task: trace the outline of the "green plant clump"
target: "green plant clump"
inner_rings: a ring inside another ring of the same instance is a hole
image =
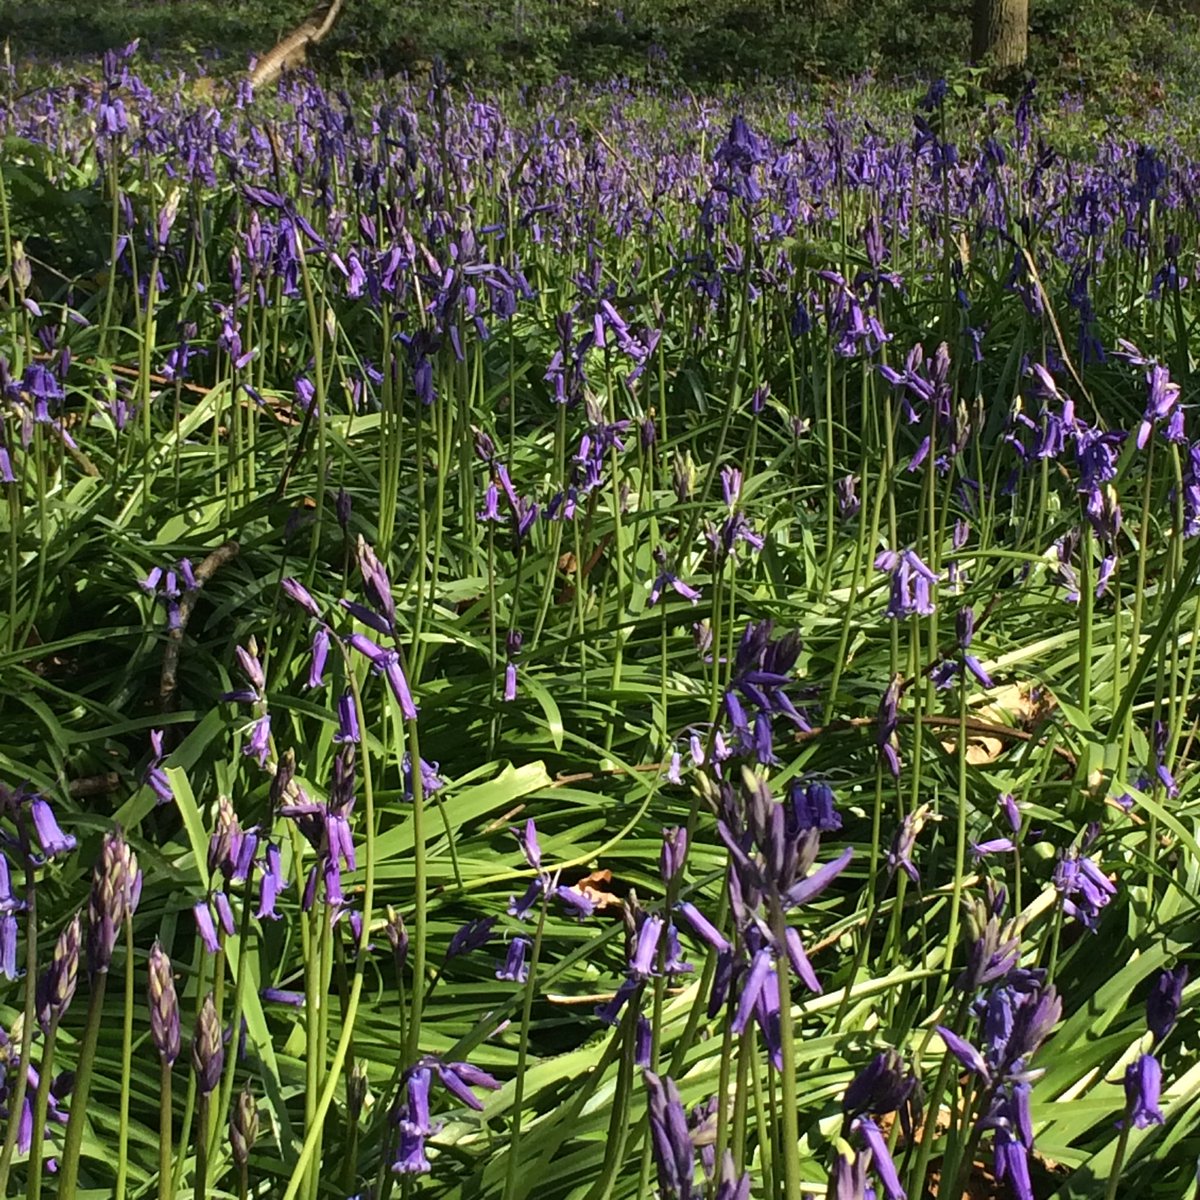
[[[1190,1195],[1200,1127],[1194,964],[1200,885],[1196,670],[1200,631],[1200,449],[1195,412],[1200,160],[1187,116],[1113,117],[1025,86],[1011,102],[971,79],[908,93],[865,82],[817,103],[777,86],[714,97],[630,82],[464,90],[445,79],[329,88],[303,73],[256,97],[246,82],[157,70],[129,43],[89,72],[9,70],[0,112],[0,1194],[30,1196],[549,1199],[1010,1196],[1027,1199]],[[629,6],[609,66],[636,52],[650,6]]]

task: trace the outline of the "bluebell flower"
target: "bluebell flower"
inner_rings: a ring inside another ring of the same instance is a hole
[[[406,720],[416,720],[419,712],[414,700],[397,651],[381,647],[364,635],[353,633],[348,638],[349,645],[369,660],[375,673],[385,675],[402,714]]]
[[[1124,1078],[1127,1118],[1137,1129],[1143,1129],[1152,1124],[1161,1124],[1165,1121],[1159,1105],[1161,1089],[1161,1067],[1153,1054],[1143,1054],[1127,1067]]]
[[[1164,969],[1157,976],[1146,1003],[1146,1020],[1156,1045],[1164,1040],[1174,1027],[1182,1004],[1183,989],[1188,979],[1188,967],[1182,964],[1173,969]]]
[[[861,1136],[870,1154],[872,1166],[881,1183],[888,1200],[906,1200],[906,1193],[902,1186],[885,1137],[880,1129],[870,1117],[858,1116],[851,1124],[851,1130]]]
[[[516,937],[509,943],[505,963],[495,971],[496,979],[512,982],[525,983],[528,977],[528,967],[525,960],[531,944],[526,938]]]
[[[490,939],[497,919],[493,916],[484,918],[473,918],[457,930],[452,936],[446,952],[446,961],[472,952],[485,946]]]
[[[900,551],[882,551],[875,559],[875,569],[887,572],[890,576],[890,594],[886,614],[890,619],[901,619],[910,615],[931,615],[935,610],[932,589],[938,582],[938,575],[927,566],[911,548]]]
[[[1061,856],[1053,874],[1053,882],[1059,893],[1064,912],[1076,918],[1088,929],[1095,932],[1099,913],[1116,894],[1116,886],[1106,877],[1093,860],[1072,847]]]
[[[690,1200],[698,1194],[694,1188],[695,1154],[688,1127],[686,1114],[675,1083],[669,1076],[659,1076],[647,1070],[643,1072],[647,1088],[651,1146],[661,1195],[672,1200]]]
[[[686,860],[688,845],[688,835],[685,827],[663,828],[660,855],[660,875],[664,883],[669,883],[681,873]]]
[[[157,804],[161,805],[174,800],[174,794],[168,778],[161,765],[165,757],[163,750],[163,730],[150,730],[152,756],[143,775],[143,781],[155,794]]]
[[[49,859],[72,852],[77,846],[76,838],[62,830],[49,803],[42,796],[34,796],[31,803],[30,816],[35,836],[44,859]]]

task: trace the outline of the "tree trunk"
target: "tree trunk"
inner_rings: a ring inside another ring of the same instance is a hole
[[[974,0],[972,52],[973,62],[1001,69],[1011,69],[1023,66],[1027,50],[1028,0]]]

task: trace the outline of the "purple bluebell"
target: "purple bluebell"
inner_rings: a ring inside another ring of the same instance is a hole
[[[34,796],[31,803],[30,813],[34,834],[44,858],[49,859],[72,852],[77,847],[77,839],[72,835],[64,833],[57,821],[50,804],[41,796]]]
[[[655,549],[654,557],[659,569],[651,586],[646,607],[653,607],[659,602],[665,589],[671,589],[683,598],[695,605],[701,598],[701,594],[698,590],[683,582],[673,570],[669,569],[667,557],[661,549]]]
[[[253,723],[250,728],[250,735],[243,747],[243,754],[256,759],[260,766],[265,766],[270,753],[271,714],[263,712]]]
[[[431,763],[421,758],[420,763],[420,777],[423,795],[427,797],[440,790],[445,786],[444,781],[440,775],[440,764],[436,762]],[[402,754],[401,767],[401,775],[403,786],[403,796],[406,801],[412,801],[414,795],[411,756],[407,750]]]
[[[497,919],[493,916],[484,918],[473,918],[457,930],[452,936],[446,952],[446,961],[468,954],[486,945],[490,940]]]
[[[857,516],[861,508],[861,502],[856,492],[857,478],[851,474],[840,478],[835,485],[839,517],[844,520],[849,520]]]
[[[395,605],[389,578],[385,569],[372,548],[360,534],[357,543],[357,560],[365,591],[369,602],[376,611],[385,620],[390,630],[395,628],[396,616]]]
[[[1172,969],[1163,969],[1156,977],[1146,1002],[1146,1022],[1156,1045],[1164,1040],[1175,1026],[1182,1003],[1183,989],[1188,979],[1188,967],[1182,964]]]
[[[667,885],[682,872],[686,860],[688,847],[688,835],[685,827],[677,826],[663,829],[660,853],[660,876]]]
[[[152,756],[143,774],[143,782],[155,793],[157,805],[165,804],[174,801],[174,794],[168,778],[161,765],[165,757],[163,750],[163,730],[150,730]]]
[[[1059,893],[1064,913],[1076,918],[1088,929],[1095,932],[1100,912],[1116,894],[1117,888],[1103,873],[1092,859],[1073,847],[1060,856],[1053,875],[1053,882]]]
[[[906,1200],[906,1193],[901,1184],[896,1167],[891,1155],[886,1138],[878,1126],[870,1117],[860,1116],[855,1118],[851,1125],[851,1130],[861,1136],[870,1154],[872,1166],[881,1183],[888,1200]]]
[[[348,640],[351,646],[369,660],[375,673],[385,675],[403,716],[407,720],[416,720],[419,712],[414,700],[397,651],[381,647],[364,635],[352,633]]]
[[[847,1088],[842,1101],[843,1112],[849,1117],[868,1113],[878,1116],[901,1110],[907,1105],[918,1087],[915,1074],[906,1069],[902,1058],[895,1049],[889,1048],[874,1056],[864,1069],[858,1073]]]
[[[646,1070],[652,1066],[653,1050],[653,1030],[649,1019],[643,1015],[639,1015],[636,1020],[635,1035],[634,1066]]]
[[[288,598],[302,607],[313,617],[318,620],[322,619],[321,610],[309,591],[296,579],[292,577],[284,577],[281,582],[281,586],[284,593]]]
[[[1015,850],[1015,844],[1010,838],[1001,837],[977,842],[973,840],[970,844],[970,852],[972,861],[976,863],[993,854],[1010,853]]]
[[[729,941],[691,901],[682,901],[675,907],[698,938],[720,954],[730,954],[733,948]]]
[[[517,660],[520,654],[523,638],[521,631],[515,628],[508,631],[506,638],[506,657],[505,682],[503,696],[504,702],[511,702],[516,699],[517,694],[518,674]]]
[[[675,1083],[669,1076],[659,1076],[646,1069],[644,1075],[647,1091],[651,1146],[661,1195],[672,1200],[691,1200],[697,1193],[694,1188],[695,1153],[689,1133],[686,1114]]]
[[[932,588],[937,584],[939,577],[910,548],[899,551],[882,551],[875,559],[875,568],[890,575],[890,591],[886,614],[890,619],[901,619],[911,615],[931,615],[935,610]]]
[[[1137,432],[1136,443],[1139,449],[1144,448],[1149,439],[1155,423],[1168,416],[1178,401],[1181,393],[1180,385],[1172,382],[1166,368],[1158,364],[1154,364],[1146,376],[1148,394],[1144,416]]]
[[[361,740],[361,736],[357,712],[357,706],[352,692],[347,691],[340,695],[337,702],[338,724],[338,731],[334,734],[333,741],[337,744],[349,743],[358,744]]]
[[[305,994],[299,991],[268,987],[260,990],[260,997],[268,1003],[277,1004],[299,1009],[304,1007],[307,1001]]]
[[[596,909],[596,905],[594,900],[578,888],[566,885],[556,885],[552,889],[550,894],[563,905],[569,915],[574,916],[578,921],[594,915]]]
[[[330,635],[327,628],[321,626],[314,632],[311,648],[311,658],[308,685],[309,689],[318,689],[324,685],[324,674],[330,646]]]
[[[1137,1129],[1143,1129],[1152,1124],[1163,1124],[1164,1117],[1159,1105],[1161,1089],[1161,1067],[1153,1054],[1143,1054],[1127,1067],[1124,1078],[1127,1118]]]
[[[212,954],[217,954],[220,950],[220,944],[210,904],[207,899],[199,901],[193,905],[193,910],[197,931],[207,951]]]
[[[432,1168],[425,1151],[425,1137],[401,1123],[399,1131],[397,1148],[391,1166],[392,1173],[403,1175],[428,1173]]]
[[[876,743],[881,761],[895,778],[899,778],[901,769],[896,732],[899,724],[899,704],[904,682],[902,675],[898,674],[893,677],[884,693],[879,706],[876,734]]]
[[[1166,762],[1168,756],[1170,733],[1166,724],[1161,721],[1155,721],[1153,731],[1152,752],[1153,766],[1156,778],[1161,783],[1169,797],[1174,798],[1179,795],[1179,788]]]
[[[888,866],[893,875],[898,870],[903,870],[913,883],[920,883],[919,872],[912,859],[918,837],[928,819],[928,811],[926,805],[905,816],[894,836],[887,855]]]
[[[1015,834],[1019,833],[1022,827],[1023,819],[1015,799],[1011,793],[1002,793],[998,798],[997,803],[1004,816],[1011,831]]]
[[[512,982],[523,983],[527,981],[529,968],[526,962],[526,956],[531,944],[528,939],[521,937],[516,937],[509,944],[504,964],[495,971],[496,979]]]
[[[276,904],[279,896],[289,885],[283,873],[280,848],[276,843],[268,842],[265,847],[262,861],[260,865],[260,884],[259,905],[256,915],[259,920],[279,920],[281,915],[276,912]]]
[[[836,1146],[835,1157],[826,1193],[830,1200],[865,1200],[868,1194],[867,1185],[867,1166],[869,1155],[868,1151],[857,1152],[843,1140],[839,1140]]]
[[[433,1060],[434,1069],[442,1085],[456,1098],[466,1106],[476,1111],[482,1111],[484,1106],[471,1089],[481,1087],[491,1091],[499,1090],[501,1084],[490,1074],[466,1062],[444,1062],[440,1060]]]
[[[789,787],[789,805],[786,815],[789,824],[797,834],[808,830],[816,830],[822,832],[836,832],[842,828],[842,818],[836,807],[835,797],[832,789],[827,782],[818,779],[806,781],[796,780]]]
[[[13,895],[9,868],[6,858],[0,853],[0,973],[7,979],[16,979],[19,973],[17,963],[18,923],[15,913],[26,908],[26,903]]]
[[[218,891],[213,894],[212,900],[219,924],[226,936],[231,938],[236,932],[236,924],[231,904],[227,895],[224,891]]]

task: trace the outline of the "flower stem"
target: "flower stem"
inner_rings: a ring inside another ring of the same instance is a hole
[[[25,870],[27,918],[26,992],[23,1015],[20,1058],[12,1102],[9,1108],[10,1116],[2,1154],[0,1154],[0,1196],[8,1196],[8,1180],[12,1156],[18,1135],[27,1087],[28,1074],[32,1051],[32,1036],[36,1011],[37,941],[36,872],[31,862],[27,861]]]
[[[794,1028],[791,1007],[791,996],[786,943],[785,917],[778,900],[774,897],[772,905],[773,931],[778,949],[776,957],[780,1012],[780,1045],[782,1064],[780,1084],[781,1090],[781,1145],[783,1149],[784,1193],[786,1200],[801,1200],[801,1187],[799,1149],[799,1125],[796,1086]]]
[[[543,936],[548,898],[544,893],[529,964],[522,1013],[521,1033],[514,1087],[508,1166],[503,1200],[512,1200],[517,1194],[517,1180],[519,1164],[519,1151],[522,1129],[522,1109],[529,1035],[533,1000],[536,993],[536,977]]]
[[[333,1099],[352,1039],[364,980],[364,965],[367,959],[366,951],[371,931],[375,883],[375,812],[373,786],[367,745],[364,740],[361,757],[364,786],[364,824],[365,832],[362,924],[354,975],[337,1046],[332,1060],[327,1069],[325,1081],[316,1109],[312,1126],[308,1130],[298,1159],[294,1167],[282,1200],[295,1200],[316,1150],[319,1131]],[[366,724],[358,682],[353,672],[348,672],[348,683],[353,694],[361,728]],[[414,759],[418,765],[414,772],[414,794],[420,789],[419,759]]]
[[[1105,1200],[1116,1200],[1125,1156],[1128,1144],[1130,1127],[1132,1123],[1127,1112],[1119,1136],[1108,1178],[1105,1194]]]
[[[197,1104],[195,1130],[195,1159],[194,1196],[195,1200],[206,1200],[208,1167],[207,1127],[210,1097],[209,1093],[201,1092]]]
[[[118,1156],[117,1174],[114,1192],[114,1200],[124,1200],[128,1170],[129,1115],[133,1029],[134,989],[134,951],[132,921],[126,921],[125,926],[126,951],[121,1085],[119,1107]]]
[[[40,1200],[43,1169],[43,1146],[50,1086],[52,1076],[59,1017],[56,1013],[52,1018],[50,1027],[46,1035],[34,1105],[32,1138],[29,1155],[29,1173],[27,1187],[27,1200]]]
[[[161,1076],[159,1108],[159,1170],[158,1193],[159,1200],[173,1200],[173,1156],[172,1149],[173,1127],[172,1082],[172,1065],[164,1060],[161,1064]]]
[[[103,1007],[108,977],[108,973],[102,970],[93,979],[86,1026],[80,1048],[75,1083],[65,1137],[58,1196],[60,1200],[74,1200],[78,1185],[80,1156],[84,1125],[96,1056],[96,1048],[103,1015]]]

